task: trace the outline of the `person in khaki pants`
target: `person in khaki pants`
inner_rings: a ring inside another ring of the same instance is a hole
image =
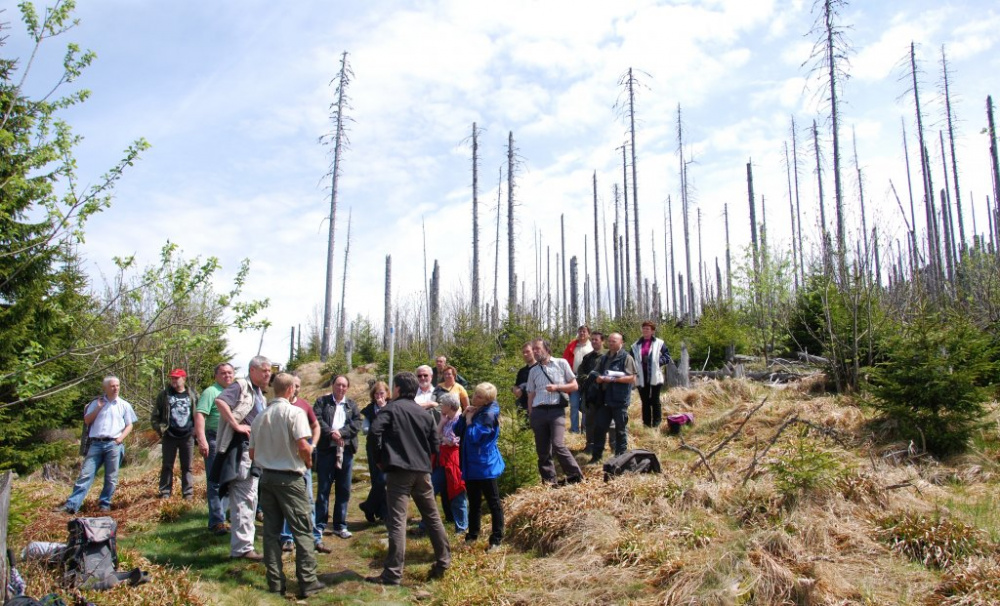
[[[275,377],[273,388],[275,396],[264,411],[254,419],[250,432],[249,455],[255,466],[261,470],[259,485],[260,506],[263,512],[263,558],[269,591],[283,595],[287,587],[281,559],[282,555],[280,536],[285,521],[291,530],[296,548],[296,575],[298,582],[298,598],[305,598],[323,589],[325,585],[316,578],[317,565],[310,521],[310,500],[303,477],[311,466],[312,446],[310,442],[312,432],[305,412],[288,401],[295,393],[294,376],[281,372]]]

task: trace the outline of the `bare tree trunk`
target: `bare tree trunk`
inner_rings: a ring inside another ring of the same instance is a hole
[[[611,295],[611,291],[612,275],[609,269],[609,255],[607,247],[607,227],[606,208],[602,207],[602,241],[604,248],[605,276],[607,284],[606,288],[607,294],[608,312],[609,316],[613,314],[614,304],[614,300]],[[615,184],[613,188],[617,209],[617,185]],[[614,270],[617,276],[617,263]]]
[[[569,307],[570,311],[569,326],[579,326],[579,312],[578,267],[578,261],[576,256],[572,256],[570,263],[570,278],[571,282],[570,291],[570,300]]]
[[[390,346],[390,338],[391,340],[390,328],[392,324],[391,285],[391,255],[386,255],[385,264],[384,307],[383,336],[383,349],[388,350]]]
[[[478,151],[478,131],[475,121],[472,126],[472,224],[473,258],[471,294],[471,304],[474,318],[478,321],[480,314],[480,278],[479,269],[480,265],[479,252],[478,198],[478,166],[479,162]]]
[[[942,60],[941,58],[945,98],[946,117],[950,144],[955,201],[957,210],[960,243],[960,253],[963,257],[967,252],[966,238],[960,191],[954,133],[954,122],[951,104],[950,89],[950,80],[948,72],[948,65],[943,44],[941,50]]]
[[[635,137],[635,96],[633,71],[630,66],[628,73],[629,110],[630,132],[630,139],[632,170],[632,188],[634,236],[635,244],[635,263],[636,283],[640,291],[640,300],[642,282],[639,229],[637,182],[637,171]],[[646,311],[640,301],[638,312],[642,314]]]
[[[905,126],[905,120],[901,116],[904,154],[906,168],[911,220],[910,243],[912,249],[910,257],[911,265],[911,275],[916,278],[917,274],[917,269],[920,265],[919,254],[919,244],[917,238],[917,229],[915,219],[915,205],[913,192],[911,170],[908,151],[908,145]]]
[[[697,208],[697,212],[698,248],[699,282],[699,300],[700,304],[699,309],[703,309],[704,305],[706,288],[705,279],[705,273],[703,270],[702,229],[702,217],[701,208]]]
[[[789,161],[789,155],[788,146],[786,140],[784,147],[786,166],[786,174],[789,199],[790,218],[792,251],[792,260],[794,287],[797,291],[799,287],[799,277],[796,238],[795,205],[795,200],[793,196],[791,173],[791,165]]]
[[[818,137],[818,129],[816,121],[814,119],[812,128],[816,163],[816,168],[818,188],[818,198],[820,213],[820,221],[824,274],[828,276],[832,275],[832,264],[829,237],[827,228],[823,190],[821,154]]]
[[[746,178],[748,195],[749,213],[751,234],[752,258],[755,279],[759,276],[760,268],[760,247],[758,233],[753,184],[752,164],[749,160],[746,164]]]
[[[517,287],[515,256],[514,204],[514,144],[512,131],[510,131],[508,141],[508,170],[507,174],[508,188],[508,275],[508,318],[513,321],[516,310],[517,302]]]
[[[561,249],[561,257],[562,261],[561,268],[562,272],[561,277],[562,291],[562,322],[563,326],[567,326],[568,322],[568,305],[567,290],[566,269],[567,261],[566,257],[565,234],[565,229],[564,214],[560,214],[560,221]]]
[[[621,317],[622,311],[621,288],[622,277],[620,270],[619,245],[619,215],[618,211],[619,207],[619,197],[616,183],[614,189],[615,213],[615,219],[613,226],[614,272],[615,295],[614,299],[615,313],[615,318]]]
[[[863,184],[863,176],[857,152],[856,139],[856,133],[852,127],[852,138],[855,168],[857,177],[862,226],[862,233],[864,249],[864,261],[863,266],[866,269],[865,274],[870,283],[870,275],[868,275],[868,269],[870,266],[870,249],[869,245],[867,223],[865,202]]]
[[[346,287],[351,237],[351,224],[352,210],[349,208],[349,216],[345,246],[344,261],[344,266],[342,278],[342,295],[340,305],[341,314],[337,337],[337,347],[342,350],[344,346],[345,326],[346,316],[345,309]]]
[[[946,150],[944,144],[943,132],[939,130],[939,144],[942,156],[942,160],[944,183],[944,194],[941,198],[942,208],[942,220],[947,250],[946,258],[948,267],[948,275],[951,288],[955,288],[954,279],[958,259],[953,216],[950,195]]]
[[[502,192],[503,170],[500,166],[498,180],[498,197],[496,219],[495,252],[494,259],[494,278],[493,301],[493,313],[495,316],[498,312],[498,287],[499,265],[500,231],[500,223],[502,203]]]
[[[631,308],[631,296],[632,291],[631,280],[631,265],[629,215],[628,180],[626,156],[626,146],[622,145],[623,178],[623,198],[624,222],[619,228],[624,227],[624,238],[625,246],[623,259],[624,261],[624,272],[621,286],[624,293],[623,299],[625,308]]]
[[[803,285],[805,284],[805,271],[804,254],[803,235],[800,200],[798,155],[797,144],[797,129],[794,117],[793,115],[791,119],[792,151],[793,172],[795,189],[795,201],[798,243],[800,278]],[[728,271],[728,259],[727,261],[727,273]]]
[[[927,221],[928,257],[932,272],[935,277],[935,291],[940,284],[937,279],[941,271],[941,266],[939,250],[936,244],[936,219],[933,210],[934,195],[929,172],[930,167],[925,155],[927,148],[925,143],[922,112],[920,106],[919,93],[915,55],[915,44],[911,42],[910,55],[911,74],[918,134],[918,142],[921,161],[921,170],[923,181],[923,191]]]
[[[547,244],[546,249],[546,327],[550,332],[552,328],[552,312],[551,279],[551,253],[550,248]]]
[[[689,224],[689,198],[687,189],[686,166],[683,149],[683,127],[681,107],[678,103],[677,114],[677,124],[678,152],[679,156],[683,227],[685,243],[686,261],[686,272],[689,279],[691,275],[691,258]],[[694,302],[693,291],[688,282],[687,295],[687,317],[689,326],[694,326]]]
[[[434,357],[437,351],[441,331],[440,314],[440,270],[438,260],[435,259],[432,272],[430,286],[429,331],[429,349],[432,353],[430,357]]]
[[[676,285],[674,281],[676,275],[674,240],[672,213],[672,200],[668,194],[667,205],[667,213],[669,226],[670,242],[670,273],[668,281],[672,292],[672,308],[673,312],[676,317],[681,317],[678,306],[678,294]]]
[[[601,301],[600,259],[599,248],[600,236],[598,228],[598,203],[597,188],[596,169],[593,173],[593,194],[594,216],[594,247],[595,269],[595,291],[596,317],[600,318],[601,306]]]
[[[726,292],[726,297],[728,301],[732,302],[732,278],[731,255],[730,235],[729,224],[728,204],[724,204],[725,242],[726,240],[725,252],[727,277]]]
[[[333,108],[332,117],[335,123],[333,165],[330,172],[331,180],[331,188],[329,226],[323,330],[320,353],[322,361],[326,361],[331,350],[333,290],[333,269],[335,249],[335,236],[338,184],[340,173],[340,163],[343,149],[346,145],[344,111],[348,106],[346,90],[353,76],[347,60],[346,50],[341,56],[341,64],[336,87],[337,100]]]
[[[989,147],[993,179],[993,203],[998,205],[996,211],[987,201],[988,214],[993,222],[993,229],[991,229],[991,242],[994,243],[998,241],[997,228],[997,222],[992,219],[1000,209],[1000,162],[998,162],[998,152],[996,130],[995,126],[993,104],[991,96],[987,96],[987,111],[988,125]]]
[[[842,284],[847,284],[846,257],[846,237],[844,216],[839,137],[839,108],[837,90],[838,76],[837,59],[843,56],[843,50],[835,44],[839,29],[834,22],[837,14],[833,7],[834,0],[824,0],[823,6],[826,41],[826,56],[828,67],[828,74],[833,154],[833,166],[835,193],[836,228],[837,242],[837,262],[840,280]]]

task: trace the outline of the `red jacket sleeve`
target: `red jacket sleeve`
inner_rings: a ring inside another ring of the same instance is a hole
[[[572,369],[574,360],[574,352],[578,342],[578,339],[575,339],[569,343],[565,349],[562,356],[569,364]]]

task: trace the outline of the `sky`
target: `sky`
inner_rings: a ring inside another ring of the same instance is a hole
[[[323,310],[332,147],[320,141],[334,130],[329,111],[343,51],[354,74],[349,86],[348,137],[338,188],[334,302],[340,301],[348,218],[352,217],[345,312],[382,326],[386,254],[392,257],[392,301],[410,315],[418,312],[429,265],[440,263],[443,306],[470,299],[472,237],[471,124],[481,128],[479,182],[482,299],[492,301],[498,194],[504,201],[508,134],[515,141],[516,271],[530,299],[544,284],[560,250],[560,220],[565,224],[567,257],[576,256],[593,276],[593,178],[609,234],[614,211],[613,185],[623,186],[621,146],[628,140],[621,78],[631,67],[636,77],[636,167],[643,276],[665,281],[665,208],[671,199],[676,266],[683,266],[676,122],[681,107],[693,214],[701,210],[701,257],[711,272],[726,243],[722,209],[728,204],[734,258],[750,241],[745,164],[752,163],[758,217],[764,207],[770,239],[779,250],[790,250],[788,175],[784,156],[795,117],[800,158],[800,201],[807,256],[816,255],[818,224],[817,185],[808,126],[818,120],[827,206],[831,210],[830,131],[821,83],[810,72],[815,7],[801,0],[567,1],[513,0],[501,3],[436,0],[388,2],[221,0],[103,0],[79,2],[79,26],[42,46],[30,72],[25,92],[48,91],[67,42],[95,51],[98,58],[74,85],[91,90],[90,100],[63,113],[82,140],[75,153],[82,183],[95,183],[139,136],[152,146],[118,183],[112,207],[89,221],[82,251],[96,287],[112,270],[112,257],[135,254],[141,266],[154,263],[167,240],[179,245],[185,258],[216,256],[223,265],[215,289],[224,293],[244,257],[252,263],[244,298],[269,298],[267,332],[230,333],[230,350],[238,367],[258,352],[284,363],[289,353],[289,328],[320,324]],[[944,185],[937,132],[944,127],[940,61],[942,44],[948,57],[966,235],[986,232],[986,197],[991,191],[985,97],[998,92],[1000,7],[984,0],[855,2],[840,9],[850,50],[842,94],[841,133],[847,228],[852,240],[861,229],[854,138],[870,224],[885,242],[905,238],[906,226],[889,183],[909,207],[901,131],[905,124],[914,161],[915,117],[905,65],[910,43],[916,43],[923,106],[936,189]],[[10,25],[4,54],[23,58],[30,52],[16,6],[7,1],[0,19]],[[499,302],[506,305],[506,208],[501,227]],[[693,262],[697,265],[696,215],[691,216]]]

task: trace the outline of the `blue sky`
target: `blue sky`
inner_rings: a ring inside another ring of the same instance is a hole
[[[337,226],[336,295],[338,302],[348,211],[354,212],[346,310],[381,325],[385,255],[392,254],[394,301],[411,312],[419,306],[424,276],[421,221],[426,225],[428,263],[440,262],[445,306],[469,290],[471,270],[471,124],[480,126],[481,272],[487,300],[491,299],[497,171],[505,162],[508,131],[513,131],[520,165],[517,175],[517,270],[530,295],[535,291],[536,240],[558,252],[560,215],[565,215],[568,254],[583,257],[584,233],[593,274],[592,174],[597,171],[599,204],[612,217],[612,184],[620,180],[625,124],[615,106],[622,94],[617,80],[631,66],[640,74],[637,146],[643,275],[664,274],[664,202],[673,196],[677,263],[682,266],[675,124],[677,104],[683,108],[695,206],[702,210],[704,262],[711,268],[723,249],[722,204],[729,203],[734,246],[749,242],[745,162],[753,161],[756,195],[765,199],[771,239],[788,248],[788,201],[784,154],[792,114],[802,128],[822,116],[805,63],[811,50],[812,3],[794,0],[657,2],[648,1],[374,2],[174,1],[106,0],[80,3],[80,26],[45,48],[27,89],[36,92],[51,85],[49,69],[69,40],[96,51],[98,59],[78,82],[94,95],[65,116],[84,139],[77,152],[82,178],[91,182],[111,166],[131,140],[144,136],[153,146],[120,182],[112,208],[90,221],[84,253],[96,275],[109,269],[111,256],[133,254],[150,264],[167,238],[180,245],[186,256],[219,256],[227,279],[247,256],[252,264],[246,296],[272,299],[262,353],[282,362],[287,356],[289,327],[314,321],[322,314],[330,149],[317,141],[333,128],[328,116],[340,54],[346,50],[352,67],[350,145],[344,156]],[[887,240],[903,237],[905,230],[889,187],[890,178],[906,201],[900,122],[914,135],[912,104],[900,65],[912,40],[918,44],[936,188],[943,186],[936,140],[942,114],[938,93],[940,47],[944,44],[950,58],[966,229],[971,234],[970,191],[980,233],[986,230],[985,197],[991,189],[984,108],[1000,67],[996,46],[1000,15],[994,2],[971,1],[856,2],[841,15],[853,47],[842,111],[845,158],[851,160],[851,130],[855,130],[870,219]],[[812,155],[804,153],[800,180],[806,240],[816,243],[816,189]],[[26,47],[16,8],[9,5],[0,19],[13,22],[5,53],[22,55]],[[260,334],[233,334],[231,348],[240,367],[256,352]],[[857,189],[852,162],[845,164],[849,230],[858,230]],[[501,284],[506,276],[506,250],[501,247]],[[824,185],[829,203],[833,185],[829,173]],[[828,128],[821,143],[830,154]]]

